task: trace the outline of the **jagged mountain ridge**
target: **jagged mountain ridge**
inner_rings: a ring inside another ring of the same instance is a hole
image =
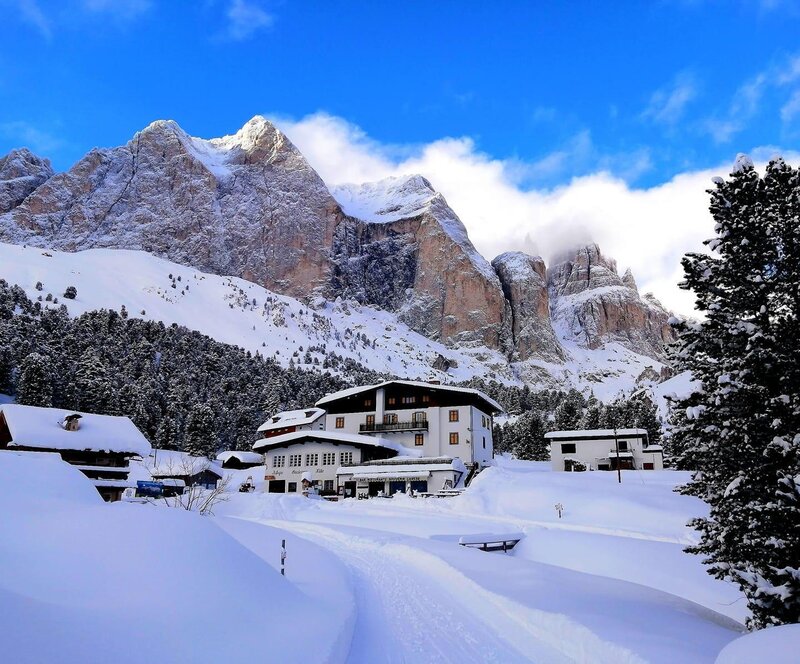
[[[663,345],[670,337],[665,310],[638,295],[632,275],[617,276],[616,265],[594,246],[579,250],[572,260],[546,269],[541,258],[503,255],[490,265],[474,248],[461,221],[442,196],[421,176],[393,178],[376,183],[328,188],[289,139],[265,118],[255,117],[234,135],[208,140],[190,137],[173,121],[157,121],[140,132],[124,147],[92,150],[66,173],[52,174],[27,157],[26,183],[30,190],[20,189],[4,214],[0,214],[0,240],[68,251],[102,247],[136,249],[216,274],[238,276],[282,294],[301,299],[339,297],[390,311],[415,331],[451,346],[485,347],[505,354],[510,362],[557,364],[570,360],[563,339],[592,350],[613,341],[636,353],[663,361]],[[11,180],[0,168],[0,185]]]

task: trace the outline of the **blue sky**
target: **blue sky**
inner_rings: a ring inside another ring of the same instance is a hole
[[[233,133],[255,114],[270,116],[293,140],[329,185],[414,173],[425,175],[458,213],[478,250],[489,259],[503,251],[519,248],[549,260],[591,240],[635,273],[641,291],[651,291],[675,311],[691,312],[692,296],[677,289],[682,254],[703,249],[702,240],[713,235],[706,191],[712,175],[725,175],[737,152],[748,152],[761,162],[778,151],[800,162],[800,0],[704,0],[529,2],[363,2],[280,0],[0,0],[0,153],[24,145],[51,159],[57,170],[66,170],[90,148],[121,145],[155,119],[175,119],[189,134],[207,138]]]
[[[681,172],[728,162],[736,153],[764,146],[794,147],[800,132],[800,12],[798,4],[773,0],[653,2],[439,2],[373,3],[231,0],[189,2],[146,0],[0,0],[0,152],[25,144],[51,158],[58,169],[66,169],[90,147],[119,145],[156,118],[175,118],[190,134],[208,137],[231,133],[256,113],[299,119],[320,110],[358,126],[370,139],[401,152],[446,137],[470,137],[479,151],[520,165],[521,177],[548,187],[603,168],[637,186],[653,186]]]

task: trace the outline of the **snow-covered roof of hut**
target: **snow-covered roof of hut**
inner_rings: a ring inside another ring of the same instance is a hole
[[[49,408],[11,404],[2,404],[0,410],[8,427],[12,439],[7,445],[12,448],[16,447],[61,450],[98,451],[133,454],[145,457],[150,453],[151,447],[149,442],[128,417],[93,414],[55,408]],[[72,432],[64,428],[63,422],[72,415],[80,415],[80,427]]]
[[[394,451],[401,455],[413,457],[418,457],[422,455],[421,451],[408,448],[395,441],[380,437],[323,430],[317,431],[304,430],[306,431],[297,431],[256,441],[253,446],[254,450],[265,450],[306,442],[318,442],[351,445],[358,447],[383,447]]]
[[[255,464],[262,464],[264,460],[262,455],[258,453],[249,451],[244,451],[228,450],[230,451],[225,451],[217,455],[216,460],[222,463],[224,463],[230,459],[233,458],[237,459],[240,463]]]
[[[146,464],[153,478],[192,476],[207,470],[219,477],[223,477],[223,472],[218,463],[205,457],[196,457],[184,452],[172,450],[157,450],[146,460]]]
[[[259,432],[269,431],[292,426],[304,426],[312,423],[326,414],[324,409],[313,407],[308,409],[286,411],[280,412],[274,415],[261,425],[257,430]]]

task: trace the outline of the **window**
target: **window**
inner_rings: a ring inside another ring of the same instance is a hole
[[[306,455],[306,466],[318,466],[318,461],[319,455],[316,453],[310,453]]]
[[[364,407],[367,408],[371,408],[373,405],[373,400],[371,399],[365,399],[364,402]]]
[[[423,423],[427,421],[427,417],[425,412],[420,411],[418,412],[414,412],[412,416],[412,421],[416,423]]]
[[[398,417],[396,413],[384,413],[383,424],[398,424]]]
[[[336,417],[335,423],[335,427],[338,428],[344,428],[345,422],[345,418],[343,417]]]
[[[328,493],[332,493],[334,490],[334,481],[332,480],[323,480],[323,492]]]
[[[289,482],[288,485],[288,492],[296,492],[297,490],[297,482]]]
[[[322,457],[323,459],[323,465],[335,465],[335,453],[331,452],[329,453],[323,453]]]
[[[277,455],[273,457],[273,467],[278,468],[280,468],[285,466],[285,456],[283,455]]]
[[[373,427],[375,423],[375,415],[368,415],[366,418],[366,425],[369,427]]]
[[[424,435],[420,433],[416,434],[414,440],[415,446],[422,446],[424,443]]]
[[[387,398],[387,405],[388,405],[392,406],[396,404],[396,397],[392,396],[391,396]]]
[[[452,445],[458,445],[459,443],[459,433],[457,432],[451,432],[449,435],[449,444]]]
[[[562,454],[572,454],[576,453],[576,443],[561,443],[561,450]]]
[[[421,396],[422,403],[426,404],[430,402],[430,395],[425,394]]]
[[[485,450],[486,446],[486,439],[484,435],[483,440],[483,447]]]
[[[302,454],[290,454],[289,457],[289,467],[297,467],[301,466],[302,460]]]
[[[459,411],[457,410],[450,410],[449,413],[449,421],[452,422],[458,422],[459,420]]]
[[[340,463],[343,465],[352,464],[353,460],[353,452],[340,452]]]
[[[404,396],[401,400],[403,404],[413,404],[416,402],[416,398],[413,396]]]
[[[627,451],[628,449],[628,441],[618,441],[619,450],[622,451]]]

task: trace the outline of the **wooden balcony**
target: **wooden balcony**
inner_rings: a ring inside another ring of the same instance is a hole
[[[359,431],[363,433],[376,432],[391,432],[414,431],[428,431],[428,420],[412,420],[414,421],[387,423],[360,424]]]

